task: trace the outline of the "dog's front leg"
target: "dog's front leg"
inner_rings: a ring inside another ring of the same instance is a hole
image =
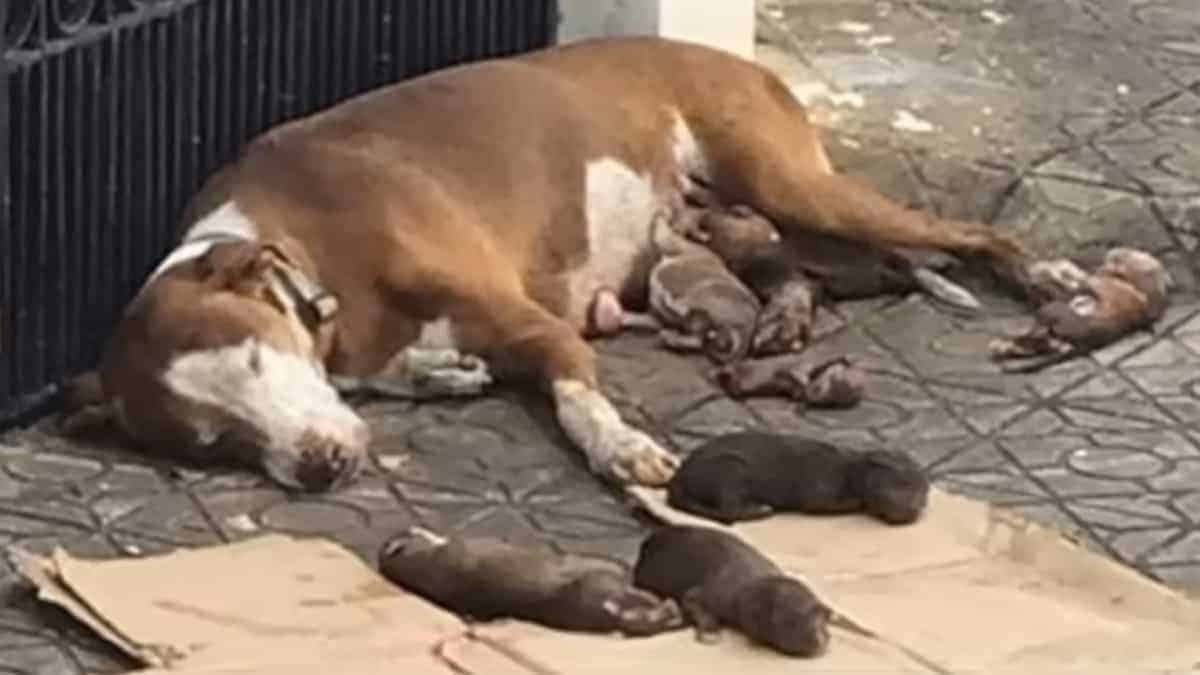
[[[599,388],[594,350],[569,323],[553,315],[531,300],[518,296],[501,303],[493,298],[488,307],[489,311],[471,324],[485,327],[486,333],[475,335],[472,344],[490,344],[495,353],[494,363],[500,362],[543,383],[553,397],[557,420],[571,442],[583,451],[593,472],[619,482],[654,486],[663,485],[670,479],[679,463],[678,459],[645,433],[628,425]]]

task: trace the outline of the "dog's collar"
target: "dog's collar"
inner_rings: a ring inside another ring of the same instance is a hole
[[[271,246],[276,252],[277,262],[270,271],[269,283],[273,292],[289,301],[296,310],[301,321],[309,331],[314,333],[336,316],[340,305],[338,298],[332,293],[310,278],[294,265],[277,249]]]
[[[275,260],[269,275],[268,282],[272,291],[282,300],[286,300],[296,311],[307,330],[314,333],[333,318],[337,314],[340,304],[336,296],[312,279],[297,267],[280,247],[274,244],[263,244],[264,248],[271,252]],[[207,243],[211,246],[221,243],[247,241],[242,237],[231,233],[211,232],[188,239],[187,243]]]

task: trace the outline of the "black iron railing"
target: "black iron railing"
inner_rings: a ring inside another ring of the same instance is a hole
[[[0,426],[36,409],[61,377],[91,367],[118,313],[171,242],[185,202],[209,172],[232,157],[243,141],[274,123],[318,109],[363,90],[445,65],[542,47],[552,42],[558,16],[555,0],[0,0],[0,165]]]

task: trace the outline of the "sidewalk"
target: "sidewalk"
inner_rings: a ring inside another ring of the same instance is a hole
[[[991,332],[1014,321],[1013,307],[999,302],[995,316],[971,322],[944,315],[917,297],[847,305],[848,324],[825,323],[821,339],[836,341],[872,370],[871,400],[849,412],[803,413],[783,402],[734,403],[704,380],[702,364],[659,351],[639,336],[602,343],[604,381],[628,417],[684,451],[716,433],[750,427],[797,431],[863,444],[884,444],[914,453],[946,489],[998,503],[1059,527],[1112,556],[1179,588],[1200,589],[1200,305],[1197,301],[1194,253],[1200,210],[1200,51],[1195,47],[1200,15],[1189,0],[1146,2],[1133,14],[1124,0],[895,1],[884,16],[877,1],[773,1],[776,20],[763,27],[762,59],[785,73],[829,130],[834,161],[899,198],[1017,230],[1047,253],[1097,253],[1115,242],[1143,246],[1168,260],[1183,289],[1157,335],[1136,337],[1087,359],[1032,377],[1000,377],[981,354]],[[324,498],[290,498],[250,472],[185,470],[100,444],[75,445],[35,428],[0,436],[0,545],[18,543],[42,552],[59,543],[76,555],[121,556],[235,540],[268,530],[327,534],[369,558],[385,537],[416,522],[435,530],[487,533],[559,549],[630,560],[646,526],[592,477],[556,430],[542,400],[505,394],[478,400],[426,406],[380,403],[364,408],[377,438],[370,475],[350,490]],[[116,672],[131,665],[54,612],[40,608],[0,562],[0,672],[41,673]]]

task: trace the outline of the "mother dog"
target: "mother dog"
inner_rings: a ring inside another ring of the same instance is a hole
[[[614,289],[636,305],[653,261],[649,228],[656,212],[679,207],[684,193],[701,186],[729,202],[746,204],[776,221],[784,237],[815,231],[878,245],[918,246],[983,256],[1002,270],[1016,271],[1024,260],[1020,245],[980,224],[944,220],[903,208],[835,171],[801,105],[775,75],[751,62],[708,48],[649,37],[599,40],[453,68],[368,93],[311,116],[278,126],[251,141],[237,160],[214,176],[192,202],[181,244],[158,266],[120,320],[99,365],[103,394],[125,431],[147,448],[205,458],[231,454],[259,464],[283,485],[313,490],[331,489],[352,478],[369,442],[368,428],[331,385],[330,374],[358,377],[400,372],[409,346],[479,355],[501,374],[533,377],[552,396],[558,422],[598,475],[654,486],[668,481],[678,462],[652,438],[625,423],[599,389],[594,352],[584,338],[590,301],[600,290]]]

